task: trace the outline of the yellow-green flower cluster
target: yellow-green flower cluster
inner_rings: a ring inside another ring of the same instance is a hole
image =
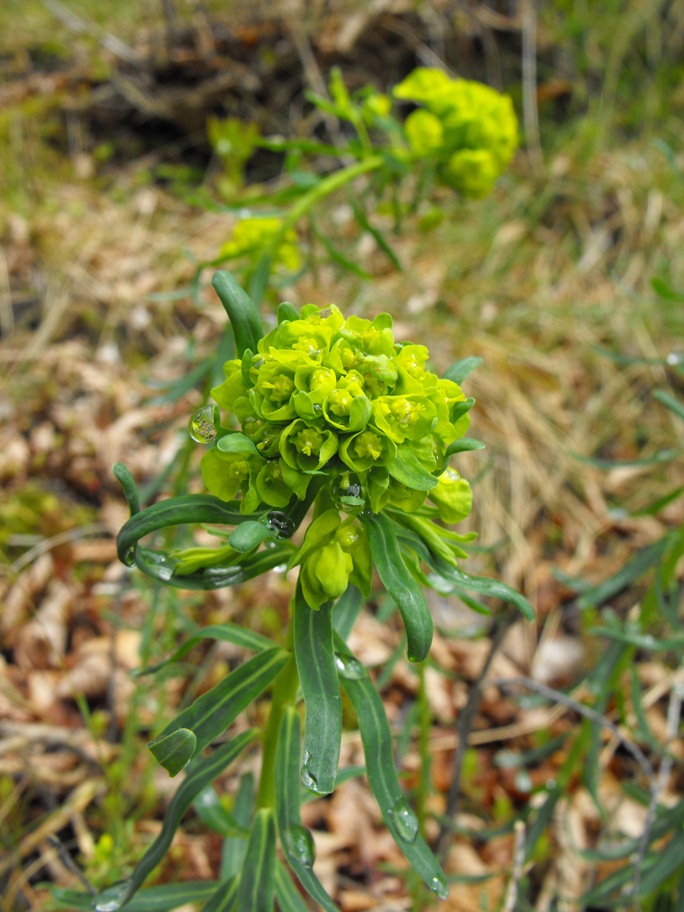
[[[393,93],[396,98],[415,102],[424,106],[410,113],[404,124],[404,131],[412,156],[422,159],[427,158],[437,161],[437,175],[442,182],[469,197],[478,198],[486,196],[512,159],[518,144],[518,123],[510,98],[485,85],[462,79],[453,79],[439,69],[420,67],[411,72],[408,77],[395,87]]]
[[[226,259],[241,256],[253,256],[264,250],[276,237],[281,230],[282,220],[275,216],[244,218],[235,225],[230,238],[221,248],[220,256]],[[273,265],[281,265],[290,271],[297,271],[301,266],[301,258],[298,247],[296,232],[291,228],[286,231],[282,240],[273,254]]]
[[[224,501],[239,498],[243,513],[282,509],[316,491],[315,520],[309,527],[296,563],[302,563],[302,582],[307,600],[313,608],[342,593],[350,580],[366,592],[370,586],[371,564],[365,532],[354,515],[365,510],[377,513],[387,507],[414,513],[430,497],[441,519],[451,523],[466,516],[470,508],[470,490],[466,482],[446,467],[448,446],[464,434],[468,426],[467,403],[461,388],[453,381],[439,378],[426,367],[429,352],[423,345],[394,342],[391,317],[384,313],[371,321],[352,316],[346,320],[334,305],[326,310],[307,304],[298,316],[294,311],[258,343],[258,350],[224,364],[225,381],[211,392],[219,407],[238,418],[240,431],[222,431],[202,459],[202,475],[209,490]]]

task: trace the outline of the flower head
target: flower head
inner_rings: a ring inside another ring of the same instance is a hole
[[[339,595],[350,581],[369,588],[371,560],[363,528],[353,520],[358,513],[378,513],[386,508],[401,512],[423,514],[451,521],[467,514],[467,481],[452,484],[446,469],[450,445],[466,431],[468,402],[456,382],[440,378],[426,367],[428,352],[424,346],[395,342],[390,315],[381,314],[372,321],[353,316],[346,319],[334,305],[326,309],[306,304],[298,315],[292,308],[252,351],[224,364],[225,381],[211,392],[219,407],[237,417],[240,430],[221,429],[203,460],[203,478],[210,491],[222,499],[239,499],[243,513],[284,508],[314,499],[315,518],[294,561],[302,564],[302,582],[306,599],[313,608]]]
[[[404,131],[411,155],[416,159],[431,158],[437,162],[437,175],[442,182],[467,196],[477,198],[486,196],[512,159],[518,144],[518,124],[510,97],[479,83],[462,79],[453,79],[439,69],[420,67],[410,73],[394,90],[394,97],[423,105],[408,115],[404,125]]]

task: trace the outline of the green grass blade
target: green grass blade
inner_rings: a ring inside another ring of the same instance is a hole
[[[251,829],[236,898],[236,908],[241,912],[273,912],[275,889],[276,841],[274,813],[273,808],[261,808],[256,812]]]
[[[199,753],[227,729],[241,711],[252,702],[264,691],[287,661],[288,653],[279,647],[258,654],[235,670],[176,717],[150,745],[150,750],[172,733],[180,729],[188,729],[195,734],[197,741],[195,753]]]
[[[367,533],[372,557],[383,584],[401,613],[406,633],[408,658],[412,661],[420,661],[427,656],[432,642],[433,627],[431,615],[423,591],[408,570],[401,554],[391,520],[381,514],[362,514],[361,518]]]
[[[312,870],[316,851],[310,832],[301,824],[300,803],[301,721],[296,708],[289,707],[285,710],[281,723],[277,748],[275,789],[276,819],[279,839],[288,863],[303,887],[313,900],[327,912],[340,912]]]
[[[483,359],[478,356],[470,356],[457,361],[452,364],[443,375],[445,379],[451,380],[459,385],[464,381],[471,372],[483,363]]]
[[[379,806],[386,824],[397,844],[413,868],[433,892],[441,898],[445,898],[449,892],[447,880],[437,860],[419,832],[418,819],[409,806],[402,792],[394,765],[392,736],[380,695],[362,665],[340,638],[335,637],[335,647],[345,671],[340,671],[341,681],[356,713],[362,740],[366,762],[366,773],[369,785]]]
[[[684,405],[664,390],[657,390],[652,393],[653,397],[679,418],[684,421]]]
[[[139,889],[149,874],[163,859],[170,846],[177,828],[185,812],[199,793],[225,770],[240,754],[255,737],[258,732],[249,729],[231,741],[226,742],[217,748],[209,757],[203,758],[195,764],[172,798],[165,815],[161,832],[138,863],[130,878],[124,883],[103,891],[93,902],[93,907],[107,902],[113,893],[122,907]]]
[[[294,652],[306,709],[306,720],[304,746],[304,759],[301,772],[303,785],[320,795],[329,794],[334,788],[340,750],[342,723],[341,697],[333,647],[332,603],[325,604],[317,610],[311,609],[304,598],[299,582],[295,592],[293,619],[294,623]]]
[[[258,311],[250,298],[227,270],[219,270],[213,275],[212,284],[229,318],[235,337],[237,357],[240,358],[245,350],[250,349],[256,353],[258,343],[264,334],[263,327]]]
[[[201,632],[191,637],[175,652],[166,660],[135,672],[136,676],[154,673],[170,664],[178,661],[184,656],[196,645],[205,639],[217,640],[230,643],[254,651],[259,652],[276,647],[276,642],[254,631],[249,630],[235,624],[228,623],[219,625],[212,625],[202,628]]]

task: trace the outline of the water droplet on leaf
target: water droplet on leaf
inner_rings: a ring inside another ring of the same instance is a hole
[[[406,800],[402,798],[397,801],[391,809],[390,814],[398,835],[405,842],[413,843],[418,835],[419,825],[418,819]]]
[[[315,859],[315,844],[312,835],[308,829],[300,825],[294,825],[286,830],[283,835],[284,847],[287,853],[295,858],[306,867],[312,867]]]
[[[280,511],[274,510],[261,520],[279,539],[288,539],[293,535],[296,530],[296,524],[288,515]]]
[[[367,673],[365,666],[356,658],[344,656],[336,655],[335,662],[339,675],[348,680],[359,680],[365,677]]]
[[[96,896],[94,906],[95,912],[117,912],[123,905],[126,900],[129,888],[129,881],[122,881],[103,890]]]
[[[311,754],[307,751],[305,752],[301,768],[301,783],[309,790],[316,794],[327,794],[320,789],[317,779],[311,772],[309,768],[312,760]]]
[[[215,424],[215,406],[205,406],[194,413],[189,422],[188,427],[188,431],[191,437],[196,443],[207,444],[214,440],[217,434],[217,430]]]
[[[428,884],[429,888],[441,899],[446,899],[449,894],[449,887],[446,880],[443,876],[439,875],[433,877]]]

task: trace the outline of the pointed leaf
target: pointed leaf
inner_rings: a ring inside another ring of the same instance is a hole
[[[301,824],[300,809],[301,720],[295,707],[287,707],[281,722],[276,757],[275,790],[276,818],[279,840],[288,863],[306,892],[327,912],[340,912],[312,870],[316,850],[310,832]]]
[[[389,474],[402,484],[412,489],[424,491],[429,491],[437,485],[438,479],[426,470],[409,445],[402,445],[397,447],[396,458],[389,468]]]
[[[193,732],[185,728],[181,728],[162,738],[156,740],[150,744],[150,750],[160,764],[168,771],[172,778],[179,773],[195,755],[197,739]]]
[[[431,615],[423,591],[407,569],[400,551],[392,522],[385,515],[361,513],[360,517],[366,530],[374,565],[386,590],[397,606],[402,616],[407,638],[407,650],[409,661],[421,661],[427,656],[432,642],[433,627]]]
[[[418,821],[403,795],[394,765],[394,752],[391,732],[380,695],[362,665],[340,638],[335,636],[335,649],[344,666],[354,670],[352,675],[341,673],[342,684],[351,701],[356,714],[363,744],[368,782],[388,827],[395,841],[414,869],[429,887],[441,898],[445,898],[449,892],[446,878],[438,862],[420,833]]]
[[[121,485],[129,507],[132,516],[140,511],[140,501],[136,485],[132,475],[126,466],[120,462],[116,462],[113,467],[113,473]]]
[[[279,647],[259,653],[236,669],[177,716],[151,744],[151,748],[179,729],[184,728],[194,732],[197,740],[196,753],[200,752],[228,728],[240,712],[255,700],[272,681],[288,659],[288,653]]]
[[[256,813],[252,825],[236,898],[236,907],[239,912],[273,912],[275,889],[276,840],[274,813],[272,808],[260,808]]]
[[[256,352],[258,343],[264,334],[262,323],[257,309],[250,298],[227,270],[220,270],[215,273],[212,280],[212,284],[223,306],[227,313],[235,336],[237,356],[241,357],[244,350],[249,349]]]
[[[276,534],[263,523],[258,521],[249,521],[242,523],[235,528],[229,539],[229,543],[232,548],[238,552],[245,553],[257,548],[260,544],[269,539],[276,541]]]
[[[341,697],[333,647],[332,618],[333,602],[326,603],[316,610],[311,609],[304,598],[300,584],[298,581],[294,603],[294,652],[306,709],[306,718],[302,780],[305,786],[320,795],[329,794],[334,788],[340,750],[342,723]]]
[[[451,591],[463,596],[470,592],[474,592],[478,595],[497,599],[510,604],[517,608],[526,620],[531,621],[535,620],[535,612],[533,607],[523,595],[501,581],[492,578],[471,576],[445,563],[440,560],[437,572],[442,579],[448,581]]]
[[[450,366],[444,374],[444,378],[452,381],[460,385],[472,371],[483,363],[483,359],[478,356],[470,356],[455,362]]]
[[[188,881],[181,883],[156,886],[141,890],[125,905],[125,912],[170,912],[175,909],[193,903],[201,902],[211,896],[218,886],[217,881]],[[63,905],[73,912],[93,912],[92,897],[88,894],[54,887],[51,891],[51,897],[59,906]]]

